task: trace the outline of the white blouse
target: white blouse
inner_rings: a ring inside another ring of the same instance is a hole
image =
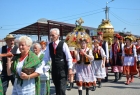
[[[105,57],[107,57],[104,50],[101,46],[98,46],[98,51],[99,49],[102,57],[102,58]],[[95,49],[94,47],[93,51]]]

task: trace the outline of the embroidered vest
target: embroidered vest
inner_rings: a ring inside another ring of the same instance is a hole
[[[133,56],[133,45],[130,46],[130,48],[127,48],[126,44],[124,47],[125,56]]]
[[[95,50],[94,48],[93,52],[94,60],[102,60],[102,58],[101,54],[100,49]]]
[[[90,64],[90,62],[88,58],[84,55],[79,52],[80,60],[76,63],[81,64],[83,61],[84,63],[85,64]],[[85,53],[89,54],[89,50]]]
[[[136,45],[136,51],[139,56],[140,54],[140,46]]]

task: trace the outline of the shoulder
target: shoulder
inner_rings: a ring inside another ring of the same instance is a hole
[[[7,48],[7,45],[5,45],[0,48]]]

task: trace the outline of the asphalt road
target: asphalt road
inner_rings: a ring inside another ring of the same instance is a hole
[[[88,92],[91,94],[89,95],[140,95],[140,79],[136,77],[138,76],[137,75],[135,76],[134,81],[134,82],[129,85],[125,85],[125,83],[123,83],[127,80],[126,79],[124,75],[121,81],[120,79],[117,83],[114,83],[113,80],[114,78],[113,73],[109,73],[109,82],[104,83],[103,81],[102,86],[102,88],[99,88],[97,87],[96,91],[92,91]],[[67,95],[78,95],[78,92],[76,84],[75,84],[73,89],[71,91],[67,91],[66,94]],[[12,87],[10,83],[9,89],[8,87],[7,95],[11,95],[12,91]],[[55,92],[54,87],[52,82],[51,84],[51,95],[53,95]],[[83,91],[83,95],[85,95],[86,91],[85,93],[85,88]]]

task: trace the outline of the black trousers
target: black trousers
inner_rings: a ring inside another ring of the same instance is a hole
[[[67,74],[65,70],[57,70],[53,71],[52,69],[52,79],[55,86],[56,95],[66,95],[66,91],[67,79]]]
[[[3,91],[4,95],[6,95],[6,92],[9,85],[9,81],[11,81],[12,85],[14,85],[15,78],[14,75],[8,76],[4,74],[1,74],[1,78],[3,89]]]

